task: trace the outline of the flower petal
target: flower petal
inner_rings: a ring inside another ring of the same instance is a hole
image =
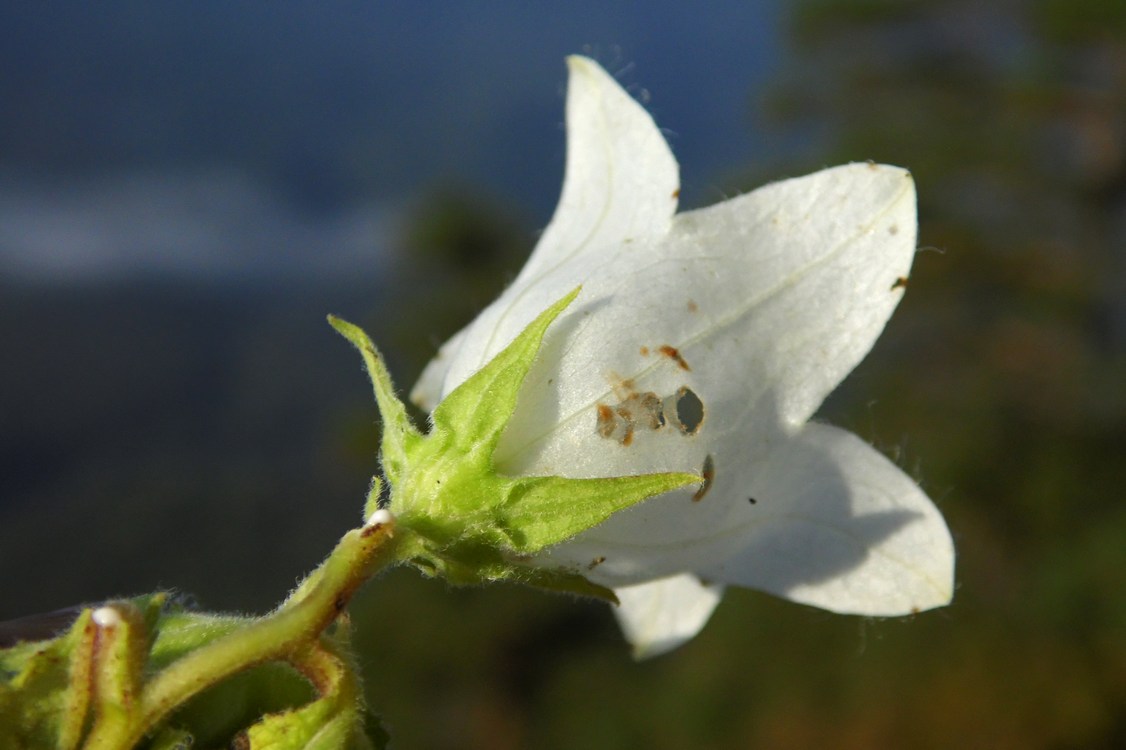
[[[705,500],[691,503],[692,492],[671,493],[620,514],[575,540],[573,549],[557,549],[556,562],[609,558],[593,578],[606,585],[620,585],[718,562],[737,550],[748,486],[830,390],[869,349],[903,293],[896,280],[907,273],[914,253],[914,192],[909,173],[894,167],[859,163],[772,185],[721,205],[677,217],[669,237],[651,246],[619,248],[596,265],[576,264],[557,283],[584,281],[578,304],[549,333],[497,452],[497,464],[505,473],[589,477],[665,471],[701,471],[709,463],[715,474]],[[633,432],[612,428],[620,409],[631,410],[630,397],[668,399],[685,387],[697,396],[705,418],[692,435],[670,428],[647,429],[635,418]]]
[[[434,382],[441,379],[440,395],[444,396],[506,346],[536,315],[577,284],[558,286],[566,278],[585,278],[573,270],[585,268],[627,244],[663,237],[667,233],[676,209],[679,182],[678,165],[651,117],[598,64],[584,57],[568,57],[570,72],[567,106],[567,161],[562,195],[555,214],[515,282],[461,334],[460,346],[454,339],[441,349],[441,355],[450,354],[447,365],[429,369],[416,391],[421,401],[430,402]]]
[[[559,359],[549,362],[550,340],[545,342],[544,373],[557,371],[560,377],[543,377],[544,393],[527,393],[529,428],[523,435],[515,429],[503,453],[518,468],[538,474],[557,447],[569,454],[591,434],[599,404],[613,405],[630,389],[667,396],[685,384],[698,393],[709,413],[723,420],[705,429],[733,434],[738,422],[756,421],[752,408],[768,404],[785,424],[795,430],[869,350],[903,293],[896,280],[908,273],[915,247],[914,189],[909,174],[899,168],[858,163],[771,185],[724,204],[678,216],[667,238],[608,248],[597,258],[584,258],[561,267],[537,284],[536,296],[583,283],[583,296],[550,336],[568,338],[554,347]],[[571,454],[565,462],[586,477],[620,473],[620,464],[642,462],[644,471],[659,470],[660,461],[641,459],[641,444],[626,454],[585,449],[579,452],[594,464],[576,468]],[[532,316],[528,299],[510,300],[505,327]],[[704,455],[691,456],[696,467]]]
[[[722,317],[681,345],[682,350],[726,334],[742,352],[741,361],[754,364],[758,390],[769,388],[780,417],[793,426],[807,422],[827,395],[869,352],[901,298],[916,248],[916,195],[911,175],[901,168],[871,163],[846,165],[771,184],[736,199],[678,216],[666,253],[671,257],[716,256],[724,261],[723,269],[716,268],[708,296],[708,307],[719,310]],[[732,277],[726,284],[719,274]]]
[[[831,454],[806,442],[822,428],[802,427],[827,395],[870,349],[902,295],[915,250],[915,194],[910,174],[900,168],[858,163],[771,185],[719,205],[667,219],[674,206],[677,167],[649,116],[591,61],[574,58],[568,102],[568,173],[559,209],[527,266],[507,292],[441,350],[448,358],[429,367],[417,391],[430,404],[468,378],[559,296],[581,283],[582,295],[549,331],[521,391],[519,403],[494,456],[499,471],[514,476],[604,477],[691,470],[710,477],[700,489],[667,493],[621,513],[542,556],[541,564],[571,566],[603,585],[624,586],[688,570],[709,571],[725,562],[732,576],[758,526],[785,518],[787,497],[808,498],[785,484],[774,467],[806,454],[827,486],[839,491],[826,502],[848,510],[854,475],[834,465]],[[854,437],[869,455],[858,464],[889,470],[895,497],[904,486],[936,519],[949,549],[949,534],[923,494],[893,466]],[[867,552],[855,549],[815,582],[845,577]],[[677,426],[667,410],[685,392],[699,416]],[[862,542],[872,522],[916,527],[907,511],[860,521]],[[778,497],[779,503],[752,507],[748,496]],[[899,539],[901,529],[888,527],[887,539]],[[591,559],[605,561],[586,574]]]
[[[599,252],[626,240],[665,233],[676,209],[679,184],[678,165],[650,115],[599,65],[587,57],[571,56],[567,60],[570,73],[566,109],[567,157],[562,194],[554,215],[514,286],[530,283],[546,270],[585,254]]]
[[[948,604],[953,594],[954,548],[944,519],[920,488],[889,460],[855,435],[827,425],[810,424],[792,441],[773,456],[763,475],[757,478],[745,516],[762,515],[745,527],[745,544],[736,555],[699,573],[711,579],[758,589],[835,612],[883,616],[908,614]]]
[[[717,585],[704,585],[693,575],[683,574],[614,590],[620,602],[615,614],[624,633],[633,646],[633,655],[639,659],[653,657],[672,650],[695,636],[707,622],[722,597],[724,587]]]

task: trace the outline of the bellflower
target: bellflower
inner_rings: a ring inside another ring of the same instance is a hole
[[[650,116],[595,62],[572,56],[566,109],[567,149],[565,178],[558,208],[520,275],[499,298],[441,348],[411,396],[429,410],[482,368],[555,302],[581,284],[581,293],[547,330],[492,459],[497,471],[508,476],[617,477],[666,472],[695,472],[700,484],[670,491],[614,513],[605,521],[534,554],[534,565],[578,574],[617,593],[619,621],[639,656],[675,648],[703,628],[727,584],[749,587],[836,612],[883,616],[908,614],[947,604],[952,596],[954,550],[944,519],[914,481],[870,445],[848,432],[809,420],[827,395],[866,356],[902,296],[916,246],[915,190],[909,172],[889,165],[851,164],[770,185],[711,207],[677,214],[678,165]]]

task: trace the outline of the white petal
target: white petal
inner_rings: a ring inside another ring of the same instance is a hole
[[[902,615],[948,604],[953,592],[954,548],[944,519],[920,488],[888,459],[854,435],[830,426],[810,424],[788,445],[775,454],[753,488],[754,506],[747,503],[746,518],[762,513],[758,521],[745,526],[745,545],[727,561],[700,572],[703,576],[731,584],[759,589],[796,601],[837,612],[882,616]]]
[[[511,473],[604,476],[670,470],[700,470],[710,455],[716,478],[705,501],[691,503],[690,492],[672,493],[622,513],[552,553],[558,564],[607,557],[593,577],[603,583],[619,585],[719,561],[736,550],[747,489],[769,458],[871,346],[903,292],[895,280],[907,274],[914,253],[914,192],[910,175],[898,168],[859,163],[772,185],[726,203],[677,217],[670,237],[650,247],[621,249],[595,268],[576,269],[587,276],[579,304],[556,324],[528,378],[519,408],[497,451],[498,466]],[[598,433],[599,410],[621,403],[626,389],[667,398],[685,385],[698,395],[706,411],[700,431],[690,438],[674,430],[636,431],[627,444]],[[675,347],[681,362],[659,353],[661,346]]]
[[[614,612],[624,633],[633,646],[633,655],[638,659],[652,657],[671,650],[694,637],[704,626],[722,597],[723,586],[702,584],[695,576],[684,574],[614,590],[621,604]]]
[[[445,370],[441,392],[444,396],[492,358],[541,312],[587,278],[582,271],[632,243],[645,244],[666,235],[676,209],[679,180],[677,163],[651,117],[598,64],[584,57],[569,57],[570,74],[567,105],[567,165],[561,199],[555,213],[533,253],[513,284],[468,327],[461,356],[453,358]]]
[[[909,174],[895,167],[862,164],[841,167],[772,185],[715,207],[678,216],[667,238],[610,248],[598,259],[588,258],[559,269],[537,289],[561,292],[581,281],[584,293],[549,336],[566,337],[557,362],[544,361],[562,377],[542,380],[550,392],[529,396],[528,405],[540,434],[514,435],[507,451],[523,450],[546,456],[555,444],[571,449],[581,433],[590,433],[598,403],[613,403],[622,381],[631,381],[635,388],[667,395],[686,383],[698,392],[713,414],[752,419],[751,407],[769,403],[778,418],[795,427],[805,421],[825,396],[869,350],[903,293],[896,280],[908,273],[915,247],[914,189]],[[530,319],[534,311],[523,300],[513,301],[512,318]],[[554,408],[562,429],[543,434],[549,407]],[[660,356],[662,349],[682,354],[680,361]],[[637,449],[620,457],[637,461]],[[518,439],[537,444],[517,448]]]
[[[769,388],[780,416],[794,426],[802,424],[811,417],[827,395],[867,355],[901,298],[916,248],[916,196],[911,174],[898,167],[867,163],[847,165],[772,184],[733,200],[678,216],[666,253],[671,257],[698,257],[702,261],[698,273],[711,271],[705,283],[682,282],[682,287],[700,286],[717,319],[680,345],[683,350],[727,335],[741,353],[736,362],[724,361],[731,375],[738,373],[751,378],[750,393]]]
[[[649,114],[603,69],[590,58],[571,56],[567,61],[570,72],[566,110],[567,160],[561,197],[553,218],[514,286],[522,286],[549,269],[588,253],[599,252],[632,238],[664,234],[676,209],[679,184],[678,166],[665,141]]]
[[[706,499],[692,503],[690,490],[655,498],[552,550],[546,563],[585,566],[593,559],[607,558],[589,577],[607,585],[623,585],[717,564],[741,549],[744,529],[764,515],[747,516],[746,493],[766,471],[775,450],[786,443],[832,389],[869,350],[903,293],[899,279],[908,275],[915,247],[915,199],[911,176],[899,168],[870,164],[849,165],[769,186],[716,206],[665,220],[673,205],[660,197],[675,190],[675,164],[648,116],[593,62],[573,58],[568,110],[568,173],[560,208],[519,280],[442,351],[450,357],[429,367],[419,390],[425,403],[450,391],[502,349],[528,322],[577,284],[584,285],[579,299],[550,329],[521,394],[519,407],[494,456],[504,473],[594,477],[676,470],[701,470],[708,459],[717,474]],[[666,399],[688,387],[702,402],[706,418],[692,436],[667,428],[606,435],[599,428],[600,414],[636,393]]]

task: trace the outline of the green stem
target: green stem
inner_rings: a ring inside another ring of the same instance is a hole
[[[343,611],[354,592],[376,571],[397,561],[396,554],[401,540],[394,535],[394,521],[389,519],[383,523],[373,523],[347,533],[316,573],[317,580],[298,600],[288,602],[273,613],[180,658],[152,678],[144,687],[136,720],[124,726],[99,712],[84,746],[84,750],[128,750],[174,710],[199,693],[238,672],[267,661],[286,660],[318,639],[323,630]]]

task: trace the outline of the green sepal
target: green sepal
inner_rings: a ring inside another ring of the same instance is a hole
[[[522,387],[549,327],[581,292],[578,287],[539,314],[507,347],[450,393],[434,408],[428,435],[401,430],[410,437],[391,444],[397,458],[383,463],[391,488],[389,509],[396,514],[401,529],[412,534],[412,541],[404,546],[404,558],[428,575],[440,576],[456,584],[513,579],[543,587],[615,600],[611,591],[587,581],[575,570],[547,570],[531,565],[530,556],[605,521],[609,516],[647,498],[702,481],[696,474],[672,473],[605,478],[513,477],[497,473],[492,456],[516,408]],[[384,418],[397,419],[401,405],[394,397],[390,380],[367,336],[353,326],[334,320],[334,325],[364,353]],[[368,493],[367,514],[376,506],[375,493]]]
[[[478,585],[500,581],[524,584],[558,592],[601,599],[615,604],[619,601],[612,590],[594,583],[576,572],[567,569],[545,568],[531,565],[521,556],[512,554],[494,542],[468,536],[441,546],[425,538],[416,554],[405,559],[428,577],[438,577],[454,585]]]
[[[414,444],[422,439],[422,435],[410,420],[404,404],[395,394],[393,384],[383,359],[366,333],[358,326],[331,315],[327,318],[332,327],[357,348],[362,355],[374,392],[382,421],[381,462],[384,473],[393,486],[398,482],[406,464],[408,454]]]
[[[432,413],[433,430],[409,458],[416,475],[411,477],[420,493],[402,492],[409,508],[424,507],[440,518],[428,518],[427,528],[443,528],[437,539],[454,537],[474,539],[518,555],[530,555],[565,540],[607,519],[611,514],[655,495],[701,481],[697,475],[678,473],[587,479],[557,477],[510,477],[498,474],[493,463],[494,451],[517,406],[520,391],[550,325],[575,300],[582,288],[576,288],[541,313],[497,356],[444,398]]]
[[[537,354],[549,326],[574,300],[582,289],[577,287],[537,316],[511,343],[488,363],[456,388],[439,403],[432,413],[432,435],[439,438],[448,436],[452,447],[466,453],[484,452],[490,458],[516,407],[520,389]]]
[[[365,521],[379,508],[382,497],[383,488],[383,484],[378,476],[372,476],[364,506],[363,515]]]
[[[510,548],[518,552],[530,554],[569,538],[608,519],[612,514],[651,497],[686,486],[700,483],[700,476],[688,473],[662,473],[620,477],[581,479],[566,478],[554,476],[513,479],[504,504],[497,509],[498,525],[507,531]]]

